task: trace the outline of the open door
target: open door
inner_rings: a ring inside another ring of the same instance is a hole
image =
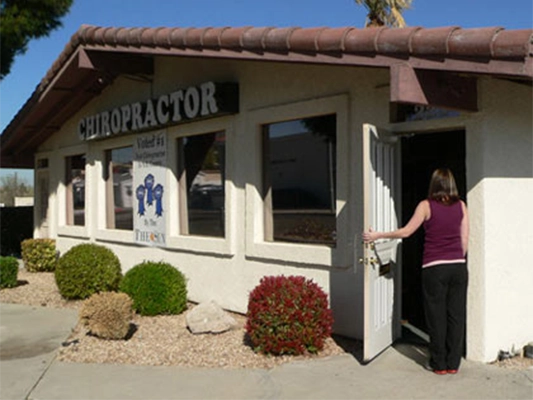
[[[396,270],[397,240],[381,240],[374,243],[364,245],[364,253],[362,261],[364,268],[364,361],[368,362],[392,344],[397,334],[399,321],[398,312],[399,308],[395,308],[395,281],[398,286],[401,274]],[[364,217],[364,229],[371,228],[376,231],[388,231],[397,229],[398,223],[396,199],[398,199],[399,179],[400,175],[398,170],[399,144],[398,139],[373,125],[365,124],[363,128]]]

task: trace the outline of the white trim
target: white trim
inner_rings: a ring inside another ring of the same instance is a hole
[[[62,148],[58,149],[55,153],[59,158],[62,164],[60,168],[61,179],[59,181],[57,190],[58,216],[57,235],[59,236],[76,237],[85,239],[89,237],[90,214],[90,210],[88,200],[90,198],[92,186],[87,184],[91,176],[90,172],[89,163],[86,164],[86,177],[85,200],[85,226],[66,225],[66,209],[67,205],[66,198],[66,184],[65,180],[66,174],[66,169],[65,158],[73,156],[83,154],[86,156],[86,160],[88,161],[88,145],[84,143],[84,144]]]
[[[249,152],[252,158],[250,168],[251,172],[246,183],[246,244],[245,255],[250,258],[268,259],[286,263],[308,264],[323,266],[345,267],[349,266],[352,260],[348,239],[349,225],[347,203],[349,189],[348,184],[349,124],[349,98],[347,94],[312,99],[295,103],[268,107],[253,110],[246,113],[245,131],[254,137],[246,142],[250,144]],[[337,186],[336,202],[337,228],[337,241],[335,249],[325,245],[297,244],[274,242],[265,242],[264,237],[264,205],[259,191],[262,186],[262,126],[266,124],[315,116],[333,113],[337,115]]]
[[[34,204],[33,217],[34,221],[33,226],[33,237],[38,238],[52,238],[51,233],[53,227],[51,219],[52,212],[51,208],[52,206],[50,196],[50,175],[53,151],[43,151],[35,154],[34,159],[35,172],[34,175]],[[47,202],[48,206],[48,212],[46,220],[46,225],[43,227],[42,223],[43,221],[41,217],[42,213],[42,203],[40,186],[39,181],[40,175],[45,175],[48,180],[48,189],[47,187],[48,198]],[[37,168],[38,161],[42,160],[46,159],[48,164],[46,168]]]
[[[178,187],[178,169],[177,138],[214,132],[224,131],[226,136],[226,148],[231,147],[233,132],[233,117],[227,116],[172,127],[166,130],[167,138],[167,162],[166,183],[168,196],[164,202],[165,209],[169,211],[166,215],[167,250],[197,253],[209,253],[229,256],[235,254],[234,234],[236,213],[233,204],[236,200],[236,191],[231,183],[232,177],[232,158],[227,152],[226,159],[225,206],[226,210],[225,221],[225,238],[221,238],[202,236],[180,235],[179,230]],[[133,146],[134,134],[93,143],[98,152],[98,161],[95,173],[97,180],[97,209],[105,210],[106,199],[105,182],[101,179],[105,160],[105,151],[126,146]],[[116,242],[129,245],[138,246],[134,240],[133,231],[106,228],[106,219],[105,212],[99,212],[95,239],[103,241]]]
[[[167,165],[167,184],[170,194],[168,201],[172,206],[168,207],[170,214],[167,221],[167,248],[177,251],[200,253],[211,253],[228,256],[235,254],[235,247],[236,211],[234,205],[237,200],[237,193],[232,182],[233,178],[233,168],[234,156],[230,153],[234,140],[234,116],[225,116],[183,125],[178,125],[168,129],[167,135],[169,146],[167,150],[169,165]],[[178,167],[177,138],[217,132],[225,132],[226,142],[225,146],[226,150],[225,159],[226,163],[225,198],[225,238],[204,236],[186,235],[181,235],[179,231],[180,223],[180,216],[178,204],[179,189],[178,184]]]
[[[95,239],[98,241],[107,241],[120,243],[130,245],[136,245],[133,235],[133,230],[108,229],[106,218],[107,209],[106,204],[107,198],[106,187],[106,183],[103,178],[104,174],[104,169],[107,168],[106,161],[106,151],[124,147],[133,147],[134,134],[90,143],[91,151],[95,158],[93,179],[90,183],[90,187],[96,187],[96,198],[94,211],[96,215],[96,220]]]

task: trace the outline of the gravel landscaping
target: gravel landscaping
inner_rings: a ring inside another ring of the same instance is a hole
[[[186,325],[185,312],[179,315],[150,317],[135,315],[132,321],[132,334],[128,340],[103,340],[87,334],[84,327],[78,324],[59,352],[58,359],[65,362],[96,363],[116,363],[161,366],[169,366],[173,365],[197,367],[242,368],[271,368],[277,365],[297,360],[332,356],[357,351],[360,346],[359,342],[340,338],[328,338],[324,348],[318,355],[288,356],[267,356],[255,353],[247,343],[244,328],[246,317],[240,314],[230,313],[237,322],[237,327],[233,330],[218,334],[191,334]],[[66,301],[59,295],[53,273],[30,273],[21,268],[18,277],[20,284],[17,288],[0,290],[0,302],[60,308],[69,308],[77,310],[81,307],[82,301]],[[189,304],[190,309],[195,304]]]
[[[230,331],[218,334],[193,334],[188,330],[185,320],[186,311],[179,315],[150,317],[135,315],[132,324],[131,336],[126,340],[103,340],[87,334],[84,328],[79,324],[73,330],[71,335],[63,344],[58,355],[59,360],[65,362],[94,363],[114,363],[161,366],[214,367],[223,368],[269,368],[292,361],[304,359],[320,358],[349,353],[360,354],[362,344],[358,341],[337,337],[327,339],[324,349],[318,355],[288,356],[267,356],[255,353],[246,341],[244,326],[246,319],[244,315],[234,313],[230,314],[237,322],[237,327]],[[20,285],[14,288],[0,290],[0,302],[79,310],[82,301],[66,301],[59,295],[53,273],[30,273],[21,268],[18,278]],[[493,363],[504,368],[533,368],[533,359],[517,357]],[[195,304],[188,304],[190,309]]]

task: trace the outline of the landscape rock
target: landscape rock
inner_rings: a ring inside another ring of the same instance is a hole
[[[210,301],[199,304],[187,313],[186,318],[187,327],[193,334],[210,333],[221,333],[229,330],[237,326],[237,322],[217,304],[213,301]]]

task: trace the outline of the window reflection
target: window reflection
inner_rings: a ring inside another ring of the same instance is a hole
[[[182,218],[186,218],[186,223],[182,223],[181,230],[182,234],[218,237],[225,237],[225,191],[224,187],[225,177],[225,132],[219,132],[187,137],[179,139],[178,143],[180,164],[180,182],[185,185],[184,189],[180,192],[180,196],[186,196],[186,205],[182,202]]]
[[[113,149],[108,152],[109,166],[110,175],[108,179],[108,190],[107,194],[108,198],[108,211],[110,218],[108,218],[108,228],[113,229],[133,230],[133,147],[125,147],[123,148]]]
[[[264,126],[264,144],[265,172],[264,181],[266,210],[265,221],[266,230],[265,235],[267,240],[335,245],[336,215],[335,203],[336,195],[336,115],[322,116],[271,124]]]
[[[67,225],[85,226],[85,169],[86,159],[85,155],[77,155],[75,156],[67,157],[67,199]]]

